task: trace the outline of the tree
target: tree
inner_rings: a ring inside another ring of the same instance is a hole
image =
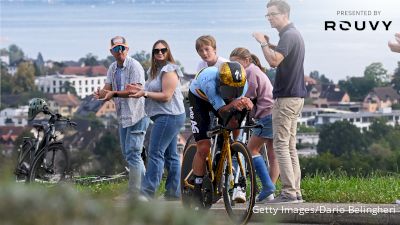
[[[29,62],[24,62],[19,64],[16,74],[12,77],[13,87],[13,91],[12,89],[13,94],[19,94],[25,92],[31,92],[35,90],[36,89],[35,82],[35,74],[34,76],[35,70],[33,64]]]
[[[142,66],[145,72],[146,73],[151,66],[151,57],[150,53],[146,53],[143,49],[141,52],[136,52],[133,56],[132,54],[132,58],[136,59]],[[147,75],[146,74],[146,79],[147,79]]]
[[[368,79],[364,77],[352,77],[345,80],[347,81],[341,80],[338,83],[340,89],[345,91],[349,94],[351,99],[355,101],[363,101],[363,100],[368,93],[375,87],[375,81],[371,79]]]
[[[376,63],[373,63],[366,67],[365,71],[364,72],[364,77],[369,80],[373,80],[376,86],[385,86],[389,81],[389,77],[387,73],[387,70],[383,68],[383,64],[381,63]]]
[[[24,58],[24,52],[16,45],[14,44],[9,46],[10,62],[11,65],[20,61]]]
[[[391,85],[392,85],[394,89],[396,89],[399,94],[400,92],[400,61],[398,62],[396,63],[398,63],[398,67],[396,68],[394,72],[392,82],[391,80]]]
[[[329,152],[336,156],[339,156],[347,152],[355,151],[356,152],[364,152],[366,149],[366,143],[364,137],[358,128],[347,121],[338,121],[332,124],[325,125],[321,128],[319,136],[319,141],[317,145],[317,149],[318,153]]]
[[[85,58],[83,58],[79,59],[79,63],[81,63],[82,65],[82,63],[86,66],[95,66],[101,64],[98,61],[98,57],[92,54],[93,53],[88,53]]]
[[[69,81],[67,81],[63,83],[63,87],[62,88],[65,92],[63,93],[67,93],[69,92],[71,94],[77,95],[77,93],[75,87],[73,87]]]
[[[7,68],[4,64],[2,64],[0,69],[1,79],[1,83],[0,81],[1,87],[0,89],[2,94],[11,94],[12,92],[12,76],[8,73]]]
[[[44,74],[44,60],[42,55],[39,51],[37,58],[34,62],[35,70],[35,76],[39,76],[43,74]]]
[[[119,171],[123,170],[124,163],[121,154],[119,141],[114,132],[106,131],[102,137],[98,141],[95,149],[94,150],[94,154],[96,154],[97,158],[100,163],[102,172],[104,174],[112,174]]]
[[[311,71],[309,75],[311,78],[315,80],[322,85],[327,84],[333,84],[333,82],[331,81],[323,74],[320,75],[318,71],[314,70],[316,71]]]
[[[378,140],[383,139],[390,133],[394,131],[394,128],[391,126],[386,124],[386,119],[382,118],[378,118],[380,119],[375,119],[369,127],[369,131],[366,132],[367,137],[368,135],[368,140],[369,142],[373,142]]]

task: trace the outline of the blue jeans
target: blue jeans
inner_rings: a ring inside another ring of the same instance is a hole
[[[140,190],[142,177],[144,176],[145,170],[144,163],[141,156],[145,134],[147,128],[149,123],[149,118],[145,117],[140,120],[134,125],[126,128],[119,127],[120,142],[123,156],[129,166],[130,171],[129,192],[137,192]]]
[[[180,158],[177,149],[177,137],[181,128],[183,127],[185,119],[185,114],[175,115],[168,115],[164,114],[151,117],[154,122],[150,138],[148,154],[147,170],[142,185],[142,193],[148,197],[154,197],[157,188],[158,188],[161,181],[164,168],[167,169],[168,173],[166,184],[166,192],[165,197],[178,198],[180,197]]]

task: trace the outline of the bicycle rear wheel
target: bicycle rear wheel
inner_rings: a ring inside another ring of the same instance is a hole
[[[42,150],[35,158],[32,164],[29,176],[28,182],[35,183],[53,184],[58,183],[65,180],[66,176],[70,172],[69,157],[67,150],[60,144],[55,145],[50,145],[47,150]]]
[[[25,182],[29,174],[30,167],[31,161],[30,157],[31,149],[35,147],[34,145],[34,141],[30,139],[26,139],[28,140],[25,140],[18,155],[17,164],[15,170],[15,177],[17,182]]]
[[[225,207],[229,216],[235,224],[246,224],[249,220],[252,214],[252,210],[254,206],[255,202],[255,193],[256,184],[255,173],[253,165],[252,158],[247,147],[243,143],[239,142],[234,142],[231,146],[232,161],[237,161],[238,166],[234,166],[234,183],[233,187],[230,183],[230,175],[228,170],[228,166],[226,166],[224,174],[225,179],[224,184],[223,191],[223,195]],[[233,197],[235,195],[241,195],[243,200],[241,201],[234,202]]]

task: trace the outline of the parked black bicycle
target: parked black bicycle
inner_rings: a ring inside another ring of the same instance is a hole
[[[25,138],[18,157],[17,165],[15,171],[17,181],[21,181],[25,178],[26,182],[51,183],[49,184],[57,183],[66,179],[70,173],[70,164],[68,151],[64,147],[62,142],[57,139],[56,126],[70,126],[75,127],[77,123],[71,122],[68,118],[64,118],[59,114],[51,112],[43,99],[37,98],[31,100],[29,104],[28,119],[33,120],[40,112],[51,116],[46,124],[32,124],[37,133],[35,138]],[[42,138],[39,137],[42,132]]]

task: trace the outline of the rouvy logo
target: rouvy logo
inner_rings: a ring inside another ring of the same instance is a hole
[[[357,31],[361,31],[370,30],[375,31],[379,29],[380,30],[384,30],[388,31],[392,22],[393,21],[325,21],[325,31],[335,31],[339,30],[344,31],[348,31],[352,30]]]

